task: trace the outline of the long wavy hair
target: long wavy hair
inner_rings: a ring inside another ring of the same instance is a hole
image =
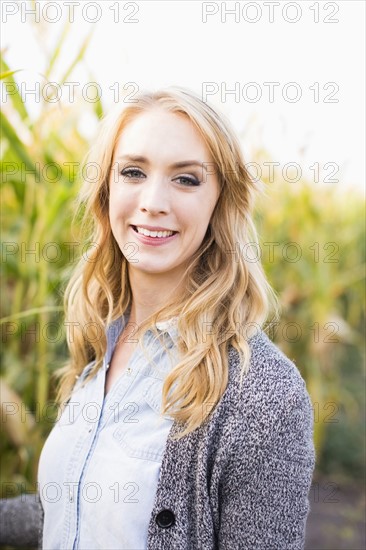
[[[95,143],[84,161],[85,165],[97,167],[98,175],[92,180],[85,178],[79,194],[76,215],[81,214],[81,225],[86,243],[91,243],[88,253],[81,256],[66,287],[64,298],[68,345],[71,359],[56,374],[60,379],[56,400],[62,406],[70,396],[76,380],[87,364],[91,367],[83,383],[87,383],[102,365],[107,346],[106,329],[115,320],[129,310],[133,299],[128,274],[128,262],[119,247],[112,233],[109,218],[109,182],[115,145],[126,125],[142,112],[158,109],[183,115],[191,121],[202,137],[213,159],[220,186],[220,193],[201,246],[191,258],[184,275],[183,290],[141,324],[135,336],[141,336],[148,327],[156,334],[156,322],[177,317],[179,361],[165,378],[162,393],[162,414],[168,414],[185,428],[176,438],[180,438],[193,431],[206,421],[226,389],[229,375],[228,354],[230,344],[239,354],[241,368],[240,387],[250,365],[250,348],[248,341],[256,332],[269,328],[268,317],[273,312],[272,320],[278,318],[279,306],[277,295],[268,282],[259,259],[248,258],[248,247],[259,249],[258,235],[252,218],[255,199],[265,186],[252,178],[246,168],[238,138],[224,115],[219,114],[196,94],[185,88],[173,86],[155,92],[141,91],[133,103],[120,104],[104,118]]]

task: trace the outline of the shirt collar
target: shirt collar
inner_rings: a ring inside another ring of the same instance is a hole
[[[169,319],[162,321],[156,323],[156,327],[160,332],[164,333],[168,333],[172,341],[176,346],[177,344],[178,334],[178,330],[177,326],[178,322],[178,318],[179,317],[175,316],[174,317],[170,317]]]
[[[106,330],[107,340],[107,355],[109,359],[120,335],[123,329],[126,325],[128,321],[129,317],[130,310],[128,309],[125,313],[115,320],[108,326]],[[157,322],[155,326],[159,332],[163,334],[167,334],[173,344],[177,346],[178,338],[178,330],[177,325],[178,321],[178,317],[174,316],[166,320]]]

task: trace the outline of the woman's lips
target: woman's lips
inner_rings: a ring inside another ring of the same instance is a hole
[[[134,233],[139,241],[143,244],[154,246],[159,246],[164,244],[170,242],[177,237],[179,233],[177,232],[170,236],[166,237],[152,237],[146,236],[140,233],[138,233],[134,226],[131,226],[131,228]]]

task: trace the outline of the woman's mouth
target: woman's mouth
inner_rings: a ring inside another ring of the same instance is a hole
[[[158,238],[164,238],[169,237],[177,233],[176,231],[168,230],[160,230],[154,231],[132,225],[132,227],[136,233],[142,234],[143,235],[147,237]]]
[[[132,225],[131,226],[139,241],[143,244],[154,245],[154,246],[163,244],[169,242],[174,239],[178,235],[178,231],[169,231],[171,230],[163,231],[152,231]]]

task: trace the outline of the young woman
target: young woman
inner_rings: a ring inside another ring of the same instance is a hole
[[[44,549],[133,549],[166,550],[303,549],[309,504],[308,496],[314,467],[313,422],[311,403],[303,380],[296,367],[265,334],[264,326],[272,312],[278,315],[277,301],[261,266],[247,251],[259,243],[252,217],[254,200],[259,187],[247,173],[239,143],[227,121],[195,94],[183,88],[173,87],[152,93],[140,93],[135,103],[126,104],[106,117],[83,174],[95,174],[86,178],[79,196],[91,246],[79,262],[66,290],[66,304],[70,363],[63,369],[57,399],[66,406],[44,445],[39,464],[39,515]]]

